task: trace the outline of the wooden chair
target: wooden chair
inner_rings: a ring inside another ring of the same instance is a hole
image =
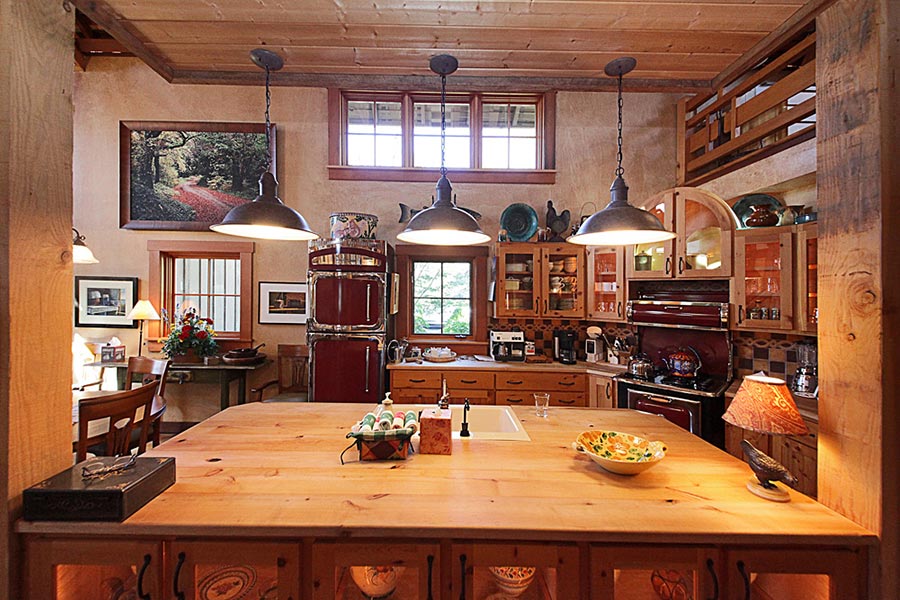
[[[308,361],[309,357],[309,347],[305,345],[289,344],[279,344],[277,348],[277,378],[251,390],[251,400],[256,401],[262,400],[263,391],[267,388],[277,384],[278,393],[274,396],[267,398],[265,402],[307,402],[309,397]]]
[[[163,360],[140,356],[129,358],[125,381],[127,389],[131,389],[136,379],[142,385],[152,382],[158,382],[159,386],[150,415],[150,420],[147,440],[152,442],[155,449],[160,443],[161,418],[167,407],[165,396],[166,377],[171,361],[167,359]]]
[[[93,453],[108,456],[117,456],[129,453],[132,447],[131,436],[135,427],[139,427],[138,455],[145,450],[150,420],[146,417],[151,413],[152,406],[158,387],[155,381],[132,390],[125,390],[96,398],[79,400],[78,440],[76,444],[76,463],[85,460],[89,447]],[[89,423],[109,418],[109,430],[91,437],[87,434]]]

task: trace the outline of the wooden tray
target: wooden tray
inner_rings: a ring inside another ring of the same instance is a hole
[[[251,357],[231,358],[224,356],[221,357],[222,362],[228,365],[241,366],[249,366],[262,363],[266,358],[266,354],[262,353],[257,353],[256,355]]]

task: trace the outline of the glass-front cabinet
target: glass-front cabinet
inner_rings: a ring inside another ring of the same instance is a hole
[[[581,247],[568,244],[542,244],[519,242],[498,244],[496,256],[497,260],[495,299],[495,317],[523,317],[584,318],[585,255]]]
[[[440,561],[438,545],[425,543],[316,543],[313,552],[313,600],[358,600],[368,598],[390,598],[398,600],[429,600],[440,597]]]
[[[719,554],[713,548],[679,547],[647,547],[620,545],[613,548],[605,546],[594,546],[591,550],[591,600],[638,600],[718,598],[720,585],[718,570]]]
[[[790,330],[793,325],[792,264],[792,233],[790,228],[774,228],[739,230],[735,236],[735,274],[733,292],[736,309],[735,324],[737,328],[754,330],[763,329]]]
[[[540,245],[529,243],[498,244],[495,298],[495,311],[497,316],[513,317],[522,316],[537,316],[540,311],[539,295],[540,291],[541,249]]]
[[[585,256],[583,248],[570,244],[544,245],[541,251],[542,262],[541,287],[543,297],[542,316],[554,318],[584,318],[584,280]]]
[[[579,552],[576,546],[558,545],[479,543],[467,544],[454,544],[452,548],[452,573],[449,597],[462,600],[496,600],[516,598],[522,600],[560,600],[580,597],[579,568]]]
[[[723,200],[706,191],[689,187],[680,187],[663,192],[635,205],[647,210],[660,219],[666,229],[676,233],[676,240],[627,246],[626,272],[629,279],[706,278],[720,278],[732,276],[732,244],[733,232],[737,223],[731,210]]]
[[[797,254],[798,258],[796,283],[798,303],[797,308],[797,330],[813,334],[817,332],[818,316],[817,285],[818,274],[817,247],[817,222],[796,225],[797,233]]]
[[[608,321],[624,321],[625,317],[624,305],[626,297],[624,259],[624,249],[611,247],[587,247],[587,267],[588,281],[586,293],[586,314],[589,319]]]

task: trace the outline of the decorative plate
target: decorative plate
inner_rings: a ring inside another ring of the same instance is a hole
[[[516,203],[507,207],[500,216],[500,228],[506,230],[508,239],[512,241],[520,242],[529,240],[536,232],[538,227],[538,216],[535,210],[529,205],[522,203]]]
[[[596,430],[581,432],[576,441],[576,448],[586,453],[589,457],[606,470],[619,474],[637,474],[647,469],[663,459],[667,449],[664,443],[660,441],[649,441],[643,438],[630,434],[621,432]]]
[[[198,586],[199,600],[239,600],[247,597],[248,593],[253,589],[257,581],[257,574],[253,567],[246,565],[237,565],[222,568],[212,572],[203,577]]]
[[[746,219],[753,211],[752,206],[757,205],[764,205],[770,207],[773,212],[778,212],[778,210],[783,208],[783,204],[776,198],[770,195],[764,194],[752,194],[745,196],[735,203],[732,209],[736,216],[740,224],[741,228],[748,228],[745,223]]]

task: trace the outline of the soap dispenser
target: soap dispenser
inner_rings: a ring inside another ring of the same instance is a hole
[[[391,392],[386,392],[385,397],[381,403],[376,407],[375,413],[376,419],[380,417],[381,414],[386,411],[392,412],[392,408],[393,402],[390,396]]]

